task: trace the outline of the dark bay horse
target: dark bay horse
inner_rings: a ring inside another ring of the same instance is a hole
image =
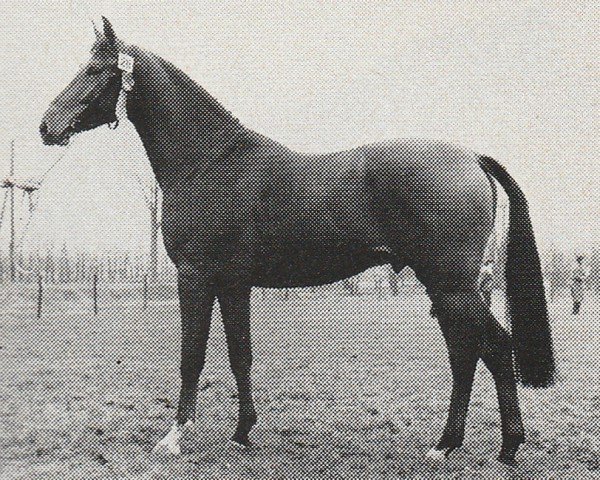
[[[344,152],[318,155],[301,154],[244,127],[202,88],[169,62],[118,39],[105,18],[102,32],[98,31],[90,61],[51,104],[39,128],[45,144],[67,144],[72,134],[115,122],[118,96],[126,84],[126,112],[141,138],[163,193],[163,231],[166,250],[177,268],[182,327],[181,358],[181,389],[175,425],[159,445],[177,454],[183,426],[195,418],[197,387],[204,360],[214,299],[220,302],[232,371],[238,388],[239,418],[233,441],[248,446],[250,432],[257,419],[251,392],[250,294],[252,286],[273,287],[313,286],[338,281],[376,265],[390,264],[397,273],[409,265],[426,288],[447,345],[453,380],[452,395],[446,427],[436,447],[428,454],[441,459],[463,443],[466,415],[477,361],[481,359],[492,373],[497,389],[503,440],[499,460],[512,465],[524,435],[515,382],[541,388],[553,383],[555,366],[539,259],[525,196],[508,172],[493,159],[439,141],[397,140],[368,145]],[[511,335],[498,323],[476,289],[485,247],[492,230],[496,206],[496,182],[506,191],[510,204],[506,273]]]

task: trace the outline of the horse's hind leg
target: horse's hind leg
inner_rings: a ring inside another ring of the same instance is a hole
[[[506,331],[493,316],[485,304],[483,323],[484,332],[483,339],[480,349],[480,355],[486,366],[490,371],[494,379],[498,398],[501,420],[503,442],[498,460],[508,465],[515,465],[515,456],[520,446],[524,441],[524,430],[518,400],[517,388],[516,384],[510,335]]]
[[[450,406],[446,425],[441,438],[436,447],[429,451],[427,455],[429,459],[440,460],[447,456],[455,449],[463,444],[466,418],[478,356],[478,341],[477,330],[473,328],[473,317],[467,312],[471,308],[469,295],[461,292],[439,294],[433,297],[433,304],[448,350],[453,382]]]
[[[519,447],[524,442],[524,433],[518,401],[512,356],[510,336],[499,324],[481,298],[476,290],[461,292],[445,292],[432,295],[438,317],[448,348],[453,378],[453,389],[446,428],[436,448],[429,453],[430,457],[440,457],[449,453],[462,444],[469,400],[477,359],[481,358],[493,376],[496,386],[501,417],[503,442],[499,460],[504,463],[511,465],[515,463],[515,456]]]

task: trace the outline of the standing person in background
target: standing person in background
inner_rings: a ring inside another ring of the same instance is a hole
[[[491,259],[487,259],[481,269],[478,281],[479,285],[479,290],[482,297],[485,303],[489,307],[491,307],[491,298],[493,287],[494,279],[494,275],[493,262]]]
[[[585,271],[582,264],[584,257],[580,255],[576,257],[576,265],[572,272],[571,279],[571,283],[570,287],[573,305],[573,309],[572,311],[573,315],[578,315],[580,310],[584,295],[584,289]]]

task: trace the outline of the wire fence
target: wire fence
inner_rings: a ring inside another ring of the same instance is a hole
[[[94,255],[83,252],[71,252],[63,247],[33,254],[16,260],[27,269],[17,269],[16,282],[10,282],[8,257],[0,256],[0,313],[25,312],[39,316],[62,312],[66,309],[90,312],[96,314],[105,309],[117,306],[138,308],[142,310],[159,305],[177,304],[176,270],[166,256],[161,256],[153,273],[149,271],[150,260],[149,255],[126,252],[106,252]],[[351,278],[330,285],[304,288],[268,289],[256,288],[253,294],[262,300],[281,300],[285,301],[310,297],[371,295],[381,297],[423,293],[423,288],[409,268],[398,275],[394,274],[389,267],[378,267]],[[550,251],[542,255],[545,284],[549,300],[554,301],[569,292],[573,256],[565,252]],[[585,289],[599,293],[600,289],[600,251],[592,248],[586,258],[587,277]]]

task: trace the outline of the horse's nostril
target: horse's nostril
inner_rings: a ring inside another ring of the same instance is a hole
[[[39,128],[39,130],[42,136],[45,136],[48,132],[48,128],[46,123],[44,122],[42,122]]]

